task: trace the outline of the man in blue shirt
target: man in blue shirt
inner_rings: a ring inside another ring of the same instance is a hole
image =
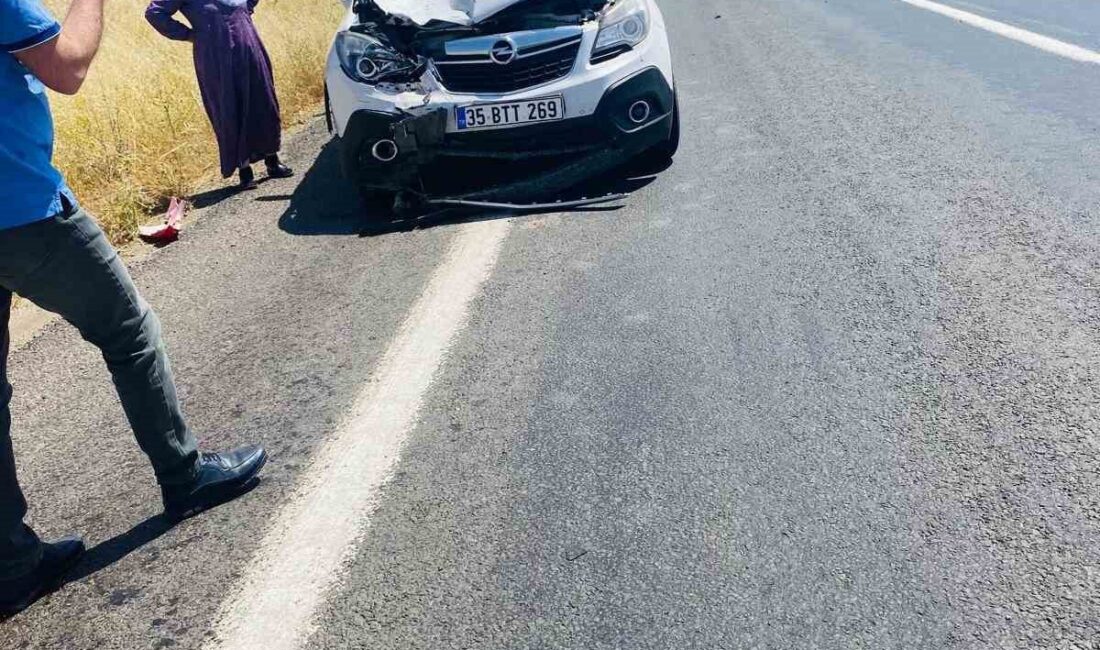
[[[93,219],[83,212],[52,162],[53,126],[45,88],[70,95],[79,91],[99,46],[103,24],[103,0],[73,0],[63,24],[59,24],[37,0],[0,0],[0,615],[15,614],[62,581],[64,574],[76,564],[85,547],[79,537],[44,544],[24,522],[26,503],[18,483],[10,431],[12,389],[7,380],[8,322],[13,292],[57,314],[78,328],[83,337],[101,350],[138,443],[149,458],[161,488],[166,513],[173,518],[187,517],[242,493],[255,480],[267,457],[261,446],[250,446],[221,454],[199,453],[180,409],[157,318],[139,294],[121,261]]]

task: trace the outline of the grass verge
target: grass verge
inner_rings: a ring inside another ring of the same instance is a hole
[[[138,225],[171,196],[184,196],[217,176],[217,147],[203,109],[193,69],[190,44],[168,41],[155,32],[143,18],[147,0],[112,0],[107,3],[106,29],[103,45],[83,90],[74,97],[51,96],[56,126],[55,161],[81,201],[97,218],[116,245],[131,240]],[[337,0],[261,0],[253,18],[272,60],[285,125],[292,125],[318,109],[323,96],[324,58],[345,7]],[[60,21],[67,11],[68,0],[45,0]]]

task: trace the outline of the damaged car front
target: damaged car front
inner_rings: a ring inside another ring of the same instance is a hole
[[[669,44],[662,16],[654,0],[356,0],[335,40],[325,73],[329,126],[339,139],[344,169],[348,177],[365,193],[427,197],[438,191],[436,180],[468,177],[464,197],[518,200],[549,196],[556,190],[640,155],[671,158],[679,142],[679,120]],[[554,162],[536,176],[522,174],[505,183],[480,168],[490,160],[514,171],[531,162]]]

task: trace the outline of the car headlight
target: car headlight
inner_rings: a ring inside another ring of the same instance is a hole
[[[368,35],[344,30],[337,35],[334,48],[344,72],[353,80],[366,83],[376,83],[386,81],[410,81],[414,79],[421,65],[419,61],[396,52],[381,41]]]
[[[647,37],[650,27],[650,18],[648,10],[647,0],[618,0],[600,17],[600,29],[593,49],[592,60],[598,62],[612,58],[635,47]]]

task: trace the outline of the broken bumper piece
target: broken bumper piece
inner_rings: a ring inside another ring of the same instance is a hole
[[[442,196],[472,200],[529,201],[549,197],[592,176],[606,171],[670,138],[675,107],[674,92],[659,69],[647,67],[608,88],[593,115],[544,124],[464,133],[446,132],[451,108],[427,105],[398,114],[362,109],[350,114],[341,145],[345,173],[366,191],[411,192],[427,198]],[[639,123],[630,110],[642,100],[649,106],[647,118]],[[491,173],[494,161],[503,173]]]

